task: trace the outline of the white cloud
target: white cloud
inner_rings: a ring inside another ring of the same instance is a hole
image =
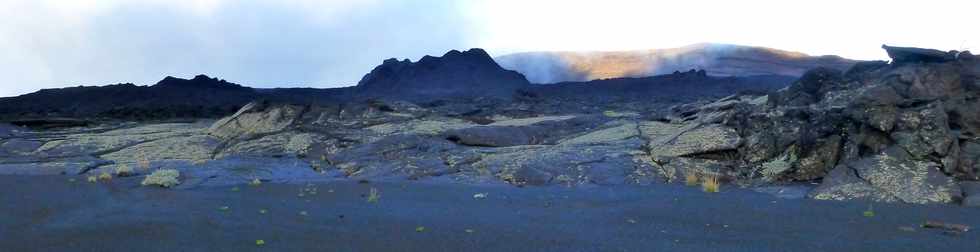
[[[653,1],[609,0],[602,1],[574,0],[548,1],[482,0],[469,11],[482,19],[480,43],[496,52],[536,50],[617,50],[674,47],[703,42],[716,42],[755,45],[797,50],[812,54],[834,54],[861,59],[878,59],[886,57],[879,47],[882,43],[950,49],[965,47],[980,48],[980,33],[972,32],[980,21],[980,5],[977,1],[955,0],[910,1],[896,0],[864,0],[860,1],[840,0],[808,1],[768,0],[709,0]]]

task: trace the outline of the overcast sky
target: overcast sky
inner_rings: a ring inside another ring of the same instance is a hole
[[[415,60],[425,55],[440,55],[449,50],[482,47],[494,55],[534,50],[622,50],[678,47],[703,41],[772,47],[818,55],[833,54],[859,59],[885,59],[881,44],[980,51],[980,4],[970,0],[883,1],[697,0],[669,1],[586,0],[582,1],[484,0],[465,1],[403,0],[0,0],[0,97],[32,92],[41,88],[120,83],[152,84],[167,75],[188,78],[201,73],[254,87],[332,87],[352,85],[385,58],[407,58]]]

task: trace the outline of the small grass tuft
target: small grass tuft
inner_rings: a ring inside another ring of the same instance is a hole
[[[368,195],[367,200],[368,203],[378,203],[381,197],[379,192],[377,188],[372,187]]]
[[[98,178],[97,177],[93,175],[94,176],[88,176],[87,179],[88,182],[93,183],[97,182]]]
[[[150,170],[151,163],[145,152],[141,147],[139,151],[137,158],[137,163],[139,167],[142,171],[147,172]]]
[[[117,166],[116,166],[114,171],[115,175],[119,177],[123,177],[130,176],[134,174],[134,172],[132,168],[125,164],[121,164]]]
[[[261,180],[259,178],[255,178],[248,183],[252,186],[258,186],[262,184]]]
[[[112,176],[109,172],[105,171],[104,171],[98,176],[98,180],[105,182],[107,182],[111,181],[113,177]]]
[[[710,175],[712,176],[705,176],[705,177],[702,182],[702,188],[704,192],[712,193],[716,193],[719,192],[720,188],[720,182],[718,177],[714,175]]]
[[[255,243],[257,246],[261,246],[265,245],[265,241],[261,239],[257,240],[256,239]]]
[[[685,184],[688,186],[694,186],[698,185],[699,181],[699,179],[697,173],[690,171],[689,171],[685,173]]]
[[[875,215],[875,211],[874,213],[873,206],[871,205],[869,205],[869,208],[865,211],[863,212],[863,216],[866,217],[874,217]]]

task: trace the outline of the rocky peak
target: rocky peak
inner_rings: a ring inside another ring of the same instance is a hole
[[[691,69],[686,72],[676,71],[671,74],[676,77],[678,76],[683,77],[687,76],[698,77],[707,77],[707,73],[705,70],[701,69],[699,70]]]
[[[357,86],[366,95],[373,96],[391,94],[403,94],[429,96],[456,94],[508,94],[514,90],[529,84],[523,75],[516,72],[503,69],[493,60],[487,52],[481,49],[471,49],[466,51],[452,50],[440,57],[424,56],[417,63],[407,60],[387,59],[380,65],[364,76]]]

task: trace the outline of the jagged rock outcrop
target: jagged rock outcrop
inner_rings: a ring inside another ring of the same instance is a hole
[[[733,97],[695,108],[682,106],[677,108],[671,122],[684,130],[671,138],[673,142],[653,143],[654,154],[670,157],[661,160],[682,159],[715,163],[715,169],[744,183],[783,181],[822,181],[821,185],[810,193],[810,197],[821,199],[867,199],[913,203],[951,202],[962,197],[957,181],[976,180],[980,168],[977,164],[977,141],[980,131],[977,109],[980,105],[980,90],[977,85],[976,62],[968,52],[949,52],[884,46],[893,58],[892,64],[880,62],[863,62],[844,73],[833,69],[819,68],[809,71],[790,87],[760,98]],[[678,151],[670,151],[685,145],[671,145],[686,135],[700,142]],[[694,130],[711,128],[731,130],[738,133],[708,134]]]
[[[909,47],[898,47],[882,45],[882,48],[885,49],[889,56],[896,63],[938,63],[954,61],[964,58],[971,58],[974,56],[968,51],[963,52],[952,50],[954,51],[944,52],[939,50]]]
[[[431,97],[459,95],[464,96],[491,96],[495,95],[509,97],[514,90],[528,86],[528,81],[519,73],[501,68],[483,49],[471,49],[463,52],[453,50],[440,57],[425,56],[417,62],[412,62],[408,60],[400,61],[393,59],[386,60],[362,78],[356,87],[364,96],[379,97],[398,95],[402,99],[418,97]]]

